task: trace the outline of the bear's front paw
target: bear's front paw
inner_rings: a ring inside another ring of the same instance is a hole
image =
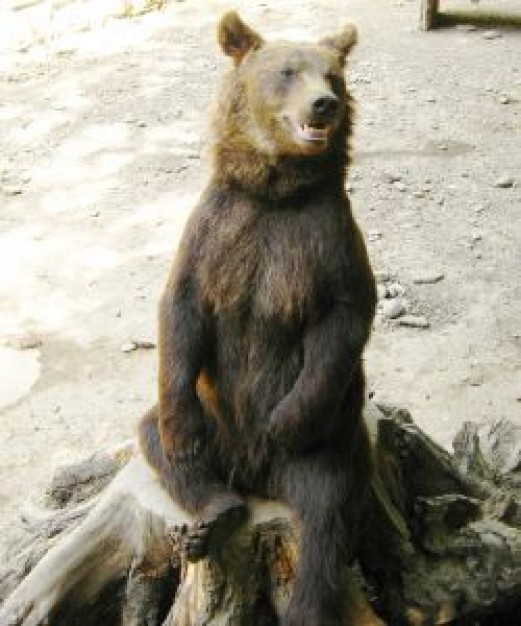
[[[286,398],[279,403],[272,412],[269,423],[269,434],[275,441],[284,445],[291,446],[295,437],[296,431],[298,427],[299,417],[299,413],[294,403]]]

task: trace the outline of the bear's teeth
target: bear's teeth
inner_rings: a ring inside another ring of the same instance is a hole
[[[306,124],[304,124],[298,127],[301,135],[305,139],[310,140],[323,141],[327,139],[327,129],[321,128],[312,127]]]

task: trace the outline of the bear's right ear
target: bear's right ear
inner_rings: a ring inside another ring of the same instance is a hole
[[[240,64],[242,60],[249,50],[259,48],[263,43],[263,39],[254,31],[250,27],[243,23],[239,16],[234,10],[227,13],[222,17],[218,27],[218,40],[223,52],[227,55],[232,57],[236,66]]]

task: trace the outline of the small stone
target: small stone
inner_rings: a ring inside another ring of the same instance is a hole
[[[499,97],[499,102],[504,105],[510,104],[511,103],[511,99],[507,96],[505,95],[503,95]]]
[[[491,30],[489,31],[485,31],[483,34],[483,38],[487,40],[492,40],[497,39],[502,37],[502,33],[501,33],[497,31]]]
[[[100,212],[99,210],[95,210],[90,213],[90,215],[91,217],[96,218],[100,216]]]
[[[407,189],[406,185],[402,182],[400,181],[396,181],[393,185],[395,189],[401,192],[405,192]]]
[[[408,315],[403,315],[397,322],[402,326],[425,329],[430,327],[428,320],[423,316]]]
[[[121,345],[121,352],[125,353],[129,353],[134,351],[138,349],[137,348],[136,344],[132,341],[128,341]]]
[[[146,127],[147,126],[146,122],[142,121],[143,120],[139,120],[136,122],[136,126],[142,128]]]
[[[418,275],[413,278],[413,282],[420,285],[423,284],[434,284],[439,282],[444,279],[444,274],[440,272],[425,272]]]
[[[367,236],[368,241],[371,242],[379,241],[382,237],[382,233],[380,231],[374,230],[370,230],[372,231],[368,231]]]
[[[6,195],[11,196],[15,196],[20,195],[23,193],[23,189],[20,187],[15,185],[11,185],[7,184],[9,185],[4,185],[2,186],[2,190]]]
[[[495,181],[494,186],[497,188],[510,188],[514,186],[515,182],[513,178],[505,175],[502,175]]]
[[[383,271],[375,271],[374,273],[375,279],[377,283],[385,283],[390,281],[391,280],[391,276],[389,272]]]
[[[43,343],[41,339],[34,335],[27,335],[8,337],[1,341],[1,345],[4,345],[6,347],[22,351],[36,349],[41,347]]]
[[[156,348],[156,343],[152,341],[140,339],[132,339],[131,341],[137,350],[138,349],[147,350],[151,350]]]
[[[413,197],[416,198],[420,199],[425,197],[423,191],[416,191],[414,192],[413,193]]]
[[[396,298],[404,295],[405,293],[405,289],[400,283],[394,282],[395,283],[390,283],[387,287],[387,293],[389,298]]]
[[[456,26],[457,29],[463,32],[474,32],[478,29],[475,25],[469,24],[461,24]]]
[[[403,301],[399,298],[394,298],[392,299],[388,299],[383,301],[382,310],[382,314],[385,318],[390,319],[395,319],[399,317],[405,313],[405,307]]]
[[[430,96],[426,98],[426,102],[431,103],[436,103],[436,97],[432,96]]]
[[[382,300],[386,298],[388,294],[386,285],[382,284],[377,284],[377,295],[378,301]]]
[[[389,173],[385,175],[386,181],[392,184],[402,180],[402,176],[400,174],[394,173]]]

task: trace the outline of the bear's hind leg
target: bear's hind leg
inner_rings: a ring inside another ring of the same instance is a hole
[[[175,463],[170,462],[162,450],[158,427],[158,406],[146,412],[139,426],[139,435],[140,447],[148,462],[158,474],[162,485],[169,493],[173,499],[195,516],[194,524],[187,531],[184,542],[187,559],[194,562],[205,557],[216,548],[244,522],[248,515],[247,506],[243,499],[224,485],[218,478],[207,453],[202,451],[190,454],[186,460],[181,458]]]
[[[287,614],[283,622],[283,626],[341,626],[344,622],[344,570],[353,554],[359,516],[366,489],[364,476],[349,476],[346,459],[327,452],[309,454],[291,462],[285,472],[283,494],[299,518],[301,525],[299,568]],[[357,484],[351,484],[355,479]]]

